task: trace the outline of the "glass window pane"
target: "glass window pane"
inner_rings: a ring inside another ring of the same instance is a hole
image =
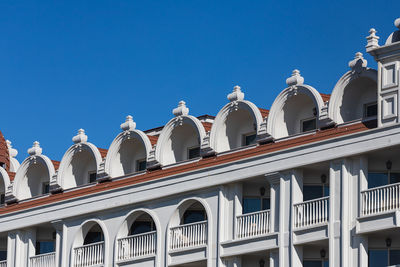
[[[201,210],[186,210],[183,217],[183,224],[188,224],[196,222],[198,222],[206,220],[205,211]]]
[[[302,121],[302,131],[304,132],[314,130],[316,129],[316,119],[314,118],[312,119]]]
[[[40,241],[36,242],[36,255],[38,255],[53,252],[55,251],[54,242],[55,241]]]
[[[323,187],[324,191],[324,196],[326,197],[330,195],[329,185],[328,187],[328,185],[324,185]]]
[[[392,249],[394,250],[390,250],[390,254],[389,265],[395,265],[400,264],[400,250],[396,250]]]
[[[246,143],[243,145],[247,145],[245,146],[252,144],[254,144],[256,140],[256,134],[251,134],[253,135],[247,135],[244,137],[245,141],[244,143]]]
[[[146,160],[144,159],[145,160],[141,159],[143,160],[137,160],[136,165],[136,171],[141,171],[146,170]]]
[[[188,159],[191,159],[200,157],[200,147],[196,147],[194,148],[190,148],[188,152]]]
[[[303,267],[320,267],[322,266],[322,262],[318,260],[304,260],[303,263]]]
[[[135,221],[132,225],[130,231],[130,235],[133,235],[140,234],[152,231],[152,222],[150,221]]]
[[[329,267],[329,261],[327,258],[325,261],[324,259],[323,266],[325,267]]]
[[[372,188],[381,186],[389,184],[388,183],[388,174],[386,173],[368,173],[368,188]]]
[[[309,200],[323,197],[322,194],[322,189],[323,191],[322,185],[304,185],[303,188],[303,200],[305,201]]]
[[[270,208],[270,199],[268,198],[263,198],[262,201],[262,210],[269,210]]]
[[[96,243],[102,241],[104,241],[104,238],[102,232],[88,232],[84,240],[84,245],[90,244],[92,243]]]
[[[248,213],[259,211],[261,210],[261,203],[260,198],[243,198],[243,214]]]
[[[0,261],[7,260],[7,251],[0,251]]]
[[[390,182],[391,184],[395,183],[399,183],[400,181],[400,173],[390,173]]]
[[[369,250],[369,267],[379,267],[386,266],[388,265],[387,260],[388,262],[388,251],[386,250]]]

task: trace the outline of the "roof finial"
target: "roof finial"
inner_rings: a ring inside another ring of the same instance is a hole
[[[11,144],[12,144],[12,142],[8,140],[6,140],[6,143],[11,157],[13,158],[17,156],[18,155],[18,151],[14,148],[13,148]]]
[[[362,69],[367,67],[367,59],[366,61],[363,57],[363,55],[361,52],[357,52],[353,60],[349,61],[349,66],[352,70],[358,72],[356,73],[360,73]]]
[[[87,142],[88,137],[85,133],[85,130],[81,128],[81,129],[78,130],[78,134],[72,138],[72,140],[75,144],[78,143],[83,143]]]
[[[292,73],[291,77],[287,78],[286,81],[287,85],[290,86],[302,85],[304,82],[304,78],[300,75],[300,71],[298,69],[294,69]]]
[[[42,153],[42,147],[41,149],[40,144],[38,141],[34,141],[36,142],[33,142],[33,146],[32,147],[28,149],[27,153],[31,156],[41,155]]]
[[[397,27],[400,31],[400,18],[397,18],[394,22],[395,27]]]
[[[173,109],[172,114],[173,112],[173,115],[177,116],[188,115],[189,113],[189,108],[186,107],[186,105],[185,101],[181,100],[178,105],[178,107]]]
[[[233,90],[232,93],[228,94],[228,96],[227,97],[230,102],[241,100],[245,99],[244,98],[244,94],[241,90],[241,87],[237,85],[235,85]]]
[[[130,115],[129,114],[126,118],[126,121],[120,125],[121,129],[124,131],[131,131],[135,129],[136,127],[136,123],[133,121],[133,117]]]
[[[379,38],[376,34],[377,31],[373,28],[372,27],[369,31],[370,35],[366,37],[367,41],[366,50],[368,52],[374,49],[379,47],[379,42],[378,44]]]

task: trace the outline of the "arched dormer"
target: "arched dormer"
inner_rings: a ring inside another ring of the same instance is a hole
[[[243,146],[255,143],[256,138],[260,131],[260,127],[263,121],[262,115],[256,105],[249,101],[244,100],[244,94],[239,86],[235,86],[233,92],[228,95],[227,97],[230,102],[223,107],[219,112],[216,117],[210,132],[209,141],[209,147],[217,153],[231,150]]]
[[[7,196],[7,202],[18,201],[49,193],[49,185],[51,177],[54,175],[55,171],[54,166],[50,159],[46,156],[42,154],[42,149],[39,144],[39,142],[35,141],[32,148],[28,149],[28,153],[30,156],[24,160],[19,168],[16,173],[14,180],[12,184],[11,191]]]
[[[337,124],[356,120],[376,117],[377,113],[377,71],[373,69],[367,68],[367,62],[363,57],[362,53],[357,52],[355,57],[356,58],[348,63],[351,70],[344,74],[335,85],[329,103],[328,116]]]
[[[102,160],[101,154],[96,146],[91,143],[87,142],[88,138],[83,129],[80,129],[77,135],[72,138],[72,139],[75,144],[68,149],[61,160],[57,174],[53,176],[51,183],[51,190],[54,191],[63,190],[86,184],[87,184],[96,180],[96,174]]]
[[[304,79],[298,70],[294,70],[292,76],[286,80],[288,87],[280,93],[273,103],[268,117],[267,128],[267,133],[275,139],[276,139],[320,128],[322,123],[319,119],[322,115],[322,111],[324,106],[324,102],[318,91],[311,86],[303,84]]]
[[[200,148],[203,140],[206,135],[205,129],[200,121],[195,117],[188,115],[189,110],[186,106],[184,101],[180,101],[178,107],[173,110],[175,117],[168,122],[164,127],[158,139],[154,154],[154,158],[149,159],[150,166],[154,166],[157,163],[163,166],[190,159],[195,158],[200,156]]]
[[[6,141],[9,153],[9,158],[10,164],[9,171],[14,172],[16,172],[18,169],[20,165],[20,164],[16,158],[14,158],[18,155],[18,151],[14,148],[13,149],[11,141],[7,140]]]
[[[0,167],[0,199],[1,197],[0,205],[3,205],[5,202],[5,195],[7,190],[10,185],[10,178],[7,172],[4,168]]]
[[[127,116],[125,123],[121,124],[121,129],[123,130],[113,141],[108,151],[105,161],[105,172],[111,177],[116,177],[139,171],[145,170],[149,154],[152,148],[151,142],[146,134],[139,130],[135,129],[136,123],[132,120],[132,116]]]

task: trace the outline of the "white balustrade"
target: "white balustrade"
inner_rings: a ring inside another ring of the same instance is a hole
[[[361,192],[361,216],[365,216],[384,212],[400,209],[400,182],[395,184],[391,184],[389,185],[372,188]]]
[[[240,215],[236,217],[236,238],[244,238],[257,236],[269,233],[270,231],[270,209],[261,211]]]
[[[170,228],[170,249],[173,250],[181,249],[191,247],[199,246],[207,244],[207,221],[198,222],[189,224],[182,225],[175,227]]]
[[[320,198],[311,200],[296,204],[294,204],[294,215],[293,213],[294,221],[294,228],[298,228],[318,225],[328,222],[329,212],[329,197]]]
[[[100,242],[99,242],[86,245],[80,247],[74,248],[74,266],[77,267],[101,266],[103,266],[104,262],[104,241]]]
[[[30,267],[53,267],[57,264],[55,264],[56,260],[55,256],[56,256],[55,252],[51,252],[51,253],[42,254],[30,257]],[[0,265],[0,267],[2,267],[2,265]]]
[[[123,261],[128,260],[148,255],[154,255],[156,252],[156,231],[155,231],[134,235],[118,239],[117,243],[118,249],[118,256],[117,261]]]
[[[5,261],[0,261],[0,267],[7,267],[7,260],[3,260]]]

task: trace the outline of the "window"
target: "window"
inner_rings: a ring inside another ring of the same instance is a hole
[[[54,252],[55,250],[54,241],[37,241],[36,244],[36,255],[37,255]]]
[[[7,251],[0,251],[0,261],[2,261],[7,260]]]
[[[89,183],[92,183],[96,181],[97,180],[96,177],[96,171],[93,171],[89,172]]]
[[[200,148],[199,146],[195,146],[197,147],[188,148],[188,159],[191,159],[200,157]]]
[[[326,184],[321,184],[317,185],[304,185],[303,188],[303,201],[304,201],[321,198],[327,196],[329,196],[329,186]]]
[[[0,205],[4,205],[5,203],[5,194],[0,194]]]
[[[392,249],[388,248],[386,249],[369,249],[368,253],[368,257],[369,267],[373,267],[390,266],[400,264],[400,250],[398,249]]]
[[[191,223],[205,221],[207,217],[205,211],[203,210],[186,210],[183,216],[183,224],[189,224]]]
[[[49,182],[43,182],[42,185],[42,194],[48,194],[49,192]]]
[[[243,202],[242,212],[243,214],[255,212],[263,210],[266,210],[270,209],[270,198],[258,197],[245,197],[244,196],[242,204]]]
[[[0,167],[3,167],[1,168],[6,169],[6,164],[4,162],[0,162]]]
[[[130,235],[135,235],[144,233],[149,232],[155,230],[154,225],[152,221],[141,221],[135,220],[137,221],[134,221],[130,229]]]
[[[304,260],[303,263],[303,267],[329,267],[329,260],[327,259],[322,259],[320,260]]]
[[[247,146],[255,143],[256,141],[256,135],[257,137],[256,133],[251,133],[243,135],[243,139],[242,144],[243,146]]]
[[[305,132],[315,130],[316,128],[316,118],[310,118],[312,119],[307,119],[301,120],[301,132]]]
[[[388,171],[386,172],[369,172],[368,175],[368,188],[373,188],[386,185],[400,182],[400,173],[393,173]]]
[[[141,160],[137,160],[136,163],[136,172],[137,172],[141,171],[146,170],[146,163],[147,165],[146,159],[139,159]]]
[[[364,112],[363,116],[364,118],[368,118],[377,116],[377,103],[375,102],[370,103],[364,104]]]
[[[84,240],[84,245],[95,243],[99,242],[104,241],[104,237],[102,232],[94,231],[89,231],[86,236]]]

